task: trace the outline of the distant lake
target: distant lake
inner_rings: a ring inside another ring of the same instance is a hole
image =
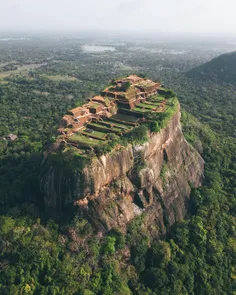
[[[116,49],[114,47],[106,46],[89,45],[84,45],[83,47],[82,45],[82,49],[87,52],[100,52],[111,51],[115,51]]]
[[[129,50],[132,51],[138,51],[154,53],[165,55],[183,55],[188,53],[190,51],[183,50],[179,50],[163,48],[150,48],[138,46],[134,47],[130,47]]]

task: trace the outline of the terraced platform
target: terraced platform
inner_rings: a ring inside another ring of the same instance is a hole
[[[162,95],[154,95],[147,100],[138,104],[134,109],[119,109],[118,113],[109,118],[104,118],[94,119],[76,133],[66,139],[67,143],[75,147],[82,149],[93,148],[97,146],[101,146],[106,144],[109,140],[109,134],[113,134],[119,136],[121,136],[130,132],[136,127],[140,126],[145,120],[146,115],[152,112],[164,112],[168,104],[168,100]]]

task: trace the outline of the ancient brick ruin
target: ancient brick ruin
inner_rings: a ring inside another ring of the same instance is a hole
[[[142,78],[136,75],[130,75],[130,76],[120,79],[112,81],[110,86],[102,91],[101,95],[90,98],[87,104],[68,111],[66,115],[62,119],[60,125],[59,133],[63,135],[70,136],[81,129],[87,124],[93,120],[98,120],[104,118],[109,118],[117,113],[120,108],[128,109],[129,110],[133,110],[136,106],[145,101],[150,97],[156,94],[161,85],[162,84],[154,82],[151,80]]]

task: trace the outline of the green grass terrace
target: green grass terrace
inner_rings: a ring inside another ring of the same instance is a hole
[[[138,122],[142,116],[138,116],[134,114],[132,114],[129,110],[123,109],[121,109],[119,113],[113,116],[112,119],[118,122],[120,122],[124,124],[129,123],[127,124],[132,125],[134,126],[138,124]]]
[[[78,146],[82,148],[100,146],[98,145],[104,144],[104,141],[98,139],[92,138],[86,135],[84,135],[80,133],[76,133],[69,137],[67,141],[68,143],[73,145],[74,146]]]
[[[123,129],[114,125],[110,125],[98,122],[94,122],[96,123],[89,123],[87,126],[89,129],[94,130],[105,132],[110,132],[118,134],[121,134],[123,131]]]
[[[85,150],[89,148],[100,148],[110,144],[109,134],[113,134],[117,136],[125,135],[130,132],[136,127],[141,125],[145,117],[149,119],[149,114],[153,113],[157,121],[161,120],[159,123],[164,126],[164,125],[170,118],[176,109],[177,101],[176,97],[166,98],[163,89],[163,94],[157,94],[138,104],[135,108],[131,110],[125,108],[121,108],[117,114],[109,118],[94,120],[88,124],[82,129],[68,138],[67,139],[67,143],[72,146],[76,147],[79,149]],[[155,112],[162,106],[165,101],[166,103],[165,110],[166,116],[164,117],[159,115]]]

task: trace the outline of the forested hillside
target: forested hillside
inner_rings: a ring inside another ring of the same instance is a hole
[[[206,79],[220,84],[225,83],[231,83],[236,84],[236,52],[231,52],[233,53],[228,53],[215,58],[209,62],[198,67],[194,69],[189,72],[189,75],[193,77],[197,77],[203,80]]]
[[[182,107],[193,114],[203,122],[209,124],[212,129],[225,135],[228,136],[236,137],[235,124],[236,126],[236,118],[235,114],[236,106],[236,52],[221,55],[207,63],[188,71],[178,74],[173,72],[172,74],[163,73],[163,80],[175,90],[181,102]]]
[[[176,92],[180,100],[182,107],[196,116],[200,121],[209,125],[215,131],[227,136],[236,137],[235,127],[236,121],[235,111],[236,107],[236,86],[231,84],[222,84],[220,85],[210,80],[202,80],[196,77],[192,78],[181,75],[177,79],[167,78],[167,80],[172,87]]]

